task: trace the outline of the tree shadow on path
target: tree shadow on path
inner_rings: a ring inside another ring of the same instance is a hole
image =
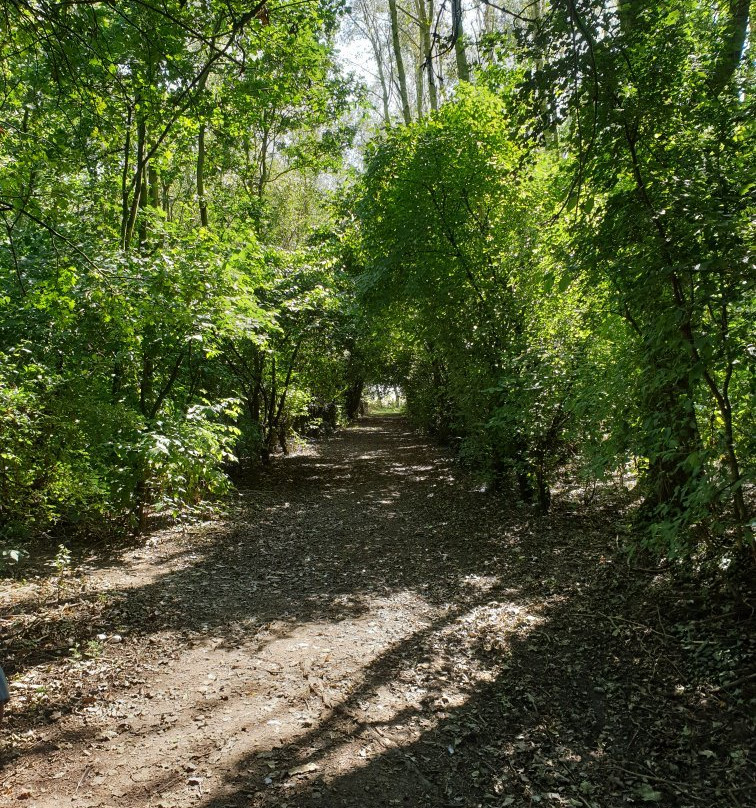
[[[749,729],[745,687],[726,687],[747,655],[742,623],[713,638],[694,594],[657,577],[627,571],[611,554],[611,514],[580,513],[563,503],[548,520],[478,491],[449,460],[414,434],[400,418],[367,419],[329,442],[322,451],[287,458],[244,492],[244,517],[213,528],[183,551],[170,547],[159,564],[135,561],[132,586],[116,565],[96,574],[116,580],[98,620],[72,613],[65,626],[82,645],[104,630],[118,630],[136,650],[135,672],[178,719],[168,726],[157,708],[129,724],[114,741],[136,750],[144,737],[175,753],[167,772],[155,766],[121,794],[122,805],[142,805],[165,794],[177,805],[312,808],[316,807],[570,805],[598,808],[636,804],[741,806],[750,802]],[[183,714],[176,709],[175,668],[188,665],[223,675],[223,685],[192,692]],[[82,727],[69,724],[49,733],[39,751],[82,739]],[[99,791],[83,788],[79,805],[96,805]],[[162,670],[168,635],[177,665]],[[188,778],[180,767],[187,761],[197,761]],[[102,730],[103,722],[92,722],[90,741]],[[29,667],[40,662],[32,653],[22,659]]]

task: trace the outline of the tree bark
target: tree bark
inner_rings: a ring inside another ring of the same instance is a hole
[[[435,74],[433,66],[433,41],[431,35],[431,23],[434,13],[434,9],[433,0],[427,0],[428,4],[426,8],[425,0],[418,0],[417,8],[419,13],[421,32],[421,37],[424,59],[424,65],[427,70],[428,80],[428,91],[430,108],[433,112],[438,109],[438,97],[435,79]]]
[[[132,240],[135,223],[140,205],[141,193],[143,189],[143,175],[145,164],[144,159],[146,135],[146,123],[144,113],[140,108],[138,115],[136,169],[139,175],[134,182],[134,193],[126,220],[126,224],[123,230],[123,249],[128,250]],[[138,99],[136,104],[141,105]]]
[[[204,178],[205,152],[205,133],[206,127],[204,121],[200,126],[198,138],[198,145],[196,171],[196,181],[201,227],[208,228],[208,212],[207,203],[205,195]]]
[[[364,386],[364,382],[361,378],[351,383],[345,394],[345,413],[348,420],[353,421],[360,415],[360,408]]]
[[[407,84],[399,34],[399,29],[396,0],[389,0],[389,5],[391,25],[392,43],[396,65],[402,110],[403,117],[405,124],[409,125],[411,122],[411,115],[408,97]]]
[[[452,36],[454,40],[455,57],[456,61],[458,77],[460,81],[470,82],[470,73],[466,55],[466,50],[464,40],[463,13],[461,0],[452,0]]]
[[[124,250],[127,246],[126,237],[128,225],[130,208],[129,205],[129,188],[128,184],[130,164],[131,136],[133,117],[133,106],[130,105],[127,114],[127,123],[125,136],[121,191],[121,200],[122,204],[120,233],[121,237],[121,245]]]
[[[147,218],[145,212],[148,205],[148,196],[149,192],[148,177],[148,169],[149,163],[145,163],[142,173],[141,180],[141,187],[139,195],[139,210],[141,214],[139,224],[139,243],[140,249],[145,248],[147,241]]]
[[[749,25],[749,14],[750,0],[729,0],[729,15],[724,23],[723,40],[722,46],[715,65],[714,72],[711,82],[712,91],[715,96],[721,94],[731,80],[741,60]]]
[[[417,119],[420,120],[424,117],[424,95],[423,72],[423,60],[421,54],[415,69],[416,95],[416,111]]]

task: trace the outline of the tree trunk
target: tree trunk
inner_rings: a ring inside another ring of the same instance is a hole
[[[726,15],[722,40],[722,47],[718,56],[711,81],[711,88],[715,96],[721,94],[732,78],[741,60],[749,26],[749,14],[750,0],[729,0],[729,16]]]
[[[139,195],[139,210],[141,214],[139,224],[139,243],[140,249],[144,249],[147,242],[147,218],[145,214],[148,204],[149,185],[148,184],[148,163],[145,164],[141,174],[141,189]]]
[[[404,122],[408,125],[411,123],[411,115],[409,103],[405,70],[401,48],[397,10],[397,4],[396,0],[389,0],[389,6],[391,23],[392,43],[395,60]]]
[[[206,126],[204,122],[200,125],[198,140],[198,145],[196,171],[196,181],[201,227],[208,228],[208,214],[207,203],[205,195],[204,178],[205,150],[205,134]]]
[[[390,121],[389,96],[388,84],[386,78],[383,66],[383,60],[380,53],[374,48],[374,53],[378,68],[378,73],[381,90],[381,97],[384,123],[388,125]]]
[[[351,421],[356,419],[360,413],[360,408],[364,386],[364,382],[360,379],[353,382],[347,390],[345,397],[345,412],[347,419]]]
[[[125,136],[123,164],[121,188],[121,224],[120,231],[122,248],[125,249],[127,245],[126,239],[129,217],[129,193],[128,186],[130,163],[131,139],[131,135],[133,115],[133,107],[129,105],[127,116],[127,124]]]
[[[158,173],[151,162],[148,167],[149,193],[150,204],[156,211],[161,209],[160,183]]]
[[[703,446],[696,418],[690,382],[686,372],[670,375],[669,364],[675,357],[654,355],[659,351],[653,351],[649,357],[650,363],[649,377],[653,380],[663,374],[667,376],[666,380],[654,385],[648,390],[644,403],[648,436],[652,441],[647,450],[649,465],[646,481],[646,495],[644,509],[652,515],[658,514],[666,521],[680,516],[689,509],[685,499],[702,476],[703,468],[692,468],[689,461],[692,455],[703,456]]]
[[[433,62],[433,43],[431,35],[431,23],[434,13],[434,7],[433,0],[427,0],[428,4],[426,8],[425,0],[418,0],[417,6],[419,14],[421,33],[421,40],[423,51],[424,65],[427,71],[428,79],[428,92],[430,109],[434,111],[438,109],[438,99]]]
[[[421,54],[415,69],[416,99],[416,110],[417,120],[421,120],[424,116],[423,108],[424,104],[423,68],[423,61]]]
[[[464,38],[463,17],[462,4],[461,0],[452,0],[452,36],[454,40],[455,57],[456,61],[458,77],[460,81],[470,82],[470,77],[469,66],[467,60]]]
[[[138,116],[137,131],[137,140],[136,171],[140,174],[136,178],[134,184],[134,193],[128,213],[125,226],[123,229],[123,247],[126,251],[130,246],[137,216],[141,201],[141,193],[143,189],[143,165],[145,149],[146,135],[146,123],[143,110],[140,109]],[[139,99],[136,104],[140,104]]]

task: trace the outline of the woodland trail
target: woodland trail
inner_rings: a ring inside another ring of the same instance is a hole
[[[15,639],[5,643],[16,697],[3,732],[0,804],[56,808],[188,808],[376,808],[380,806],[614,806],[653,803],[669,806],[746,806],[754,794],[743,688],[721,689],[722,675],[738,670],[749,650],[740,625],[720,632],[712,647],[727,650],[730,668],[699,650],[709,621],[728,623],[728,615],[696,606],[694,593],[670,589],[660,577],[626,572],[611,555],[610,516],[564,503],[548,521],[480,490],[443,453],[412,432],[401,418],[368,418],[314,449],[280,460],[242,491],[237,514],[196,528],[158,532],[146,545],[113,558],[88,560],[84,577],[54,584],[38,579],[4,589],[1,616]]]

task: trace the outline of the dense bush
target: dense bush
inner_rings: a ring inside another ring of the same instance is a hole
[[[566,120],[557,148],[530,135],[539,127],[507,114],[523,92],[516,71],[495,91],[461,85],[454,99],[426,119],[385,133],[372,147],[358,194],[362,298],[383,333],[387,319],[401,320],[404,344],[413,348],[402,370],[409,414],[430,432],[458,441],[462,458],[497,480],[516,481],[521,497],[547,510],[554,476],[568,467],[580,480],[623,479],[628,468],[639,475],[641,543],[662,554],[685,555],[702,548],[720,555],[753,547],[744,487],[753,481],[754,454],[748,427],[753,416],[752,355],[747,336],[753,325],[753,286],[746,251],[750,231],[743,214],[748,204],[729,189],[743,187],[743,140],[737,136],[739,104],[700,102],[684,119],[658,102],[660,74],[651,64],[629,78],[646,97],[643,111],[633,110],[634,140],[622,141],[628,111],[607,97],[593,121],[607,148],[586,153],[577,149],[584,134],[575,120]],[[690,77],[686,41],[662,78],[676,92],[684,92]],[[635,45],[662,53],[656,32]],[[724,128],[731,134],[714,147],[709,134]],[[614,80],[624,69],[609,61],[603,67]],[[659,163],[653,149],[665,148],[666,162]]]

